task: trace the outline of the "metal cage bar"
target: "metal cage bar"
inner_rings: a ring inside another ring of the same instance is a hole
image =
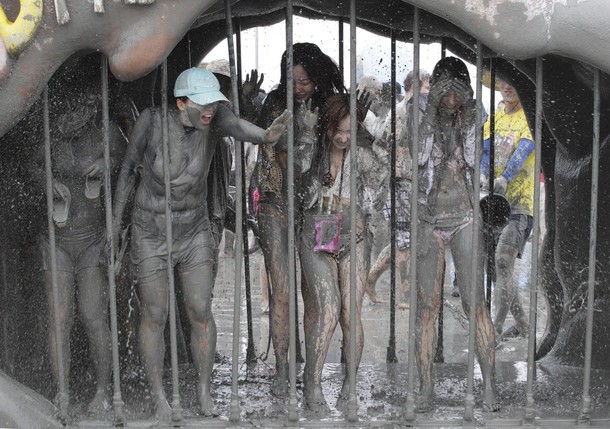
[[[168,86],[167,77],[167,58],[162,62],[161,73],[161,101],[162,123],[162,140],[163,168],[165,191],[166,241],[167,251],[167,271],[169,291],[169,301],[170,347],[172,382],[172,404],[171,402],[172,413],[171,418],[174,423],[179,423],[183,421],[182,408],[180,403],[177,340],[176,305],[175,287],[173,271],[172,252],[173,242],[171,200],[171,185],[169,161],[168,111],[168,105],[167,90]]]
[[[297,351],[296,334],[297,326],[296,293],[295,252],[295,208],[294,185],[294,121],[292,118],[287,127],[287,139],[288,143],[287,154],[287,180],[288,202],[288,262],[289,316],[289,406],[288,412],[290,421],[295,423],[298,419],[298,407],[296,395],[296,369],[297,361],[296,357]],[[287,79],[286,88],[286,105],[288,111],[294,112],[293,61],[293,0],[287,0],[286,5],[286,75]]]
[[[350,312],[349,317],[350,328],[349,332],[350,340],[348,373],[349,385],[349,393],[346,418],[350,423],[358,420],[357,412],[358,408],[356,394],[356,303],[357,274],[356,272],[357,258],[356,231],[357,182],[354,175],[357,170],[357,124],[355,120],[350,120],[350,172],[355,172],[350,175],[350,244],[350,290]],[[356,41],[357,37],[356,14],[356,0],[350,0],[350,118],[356,118],[357,101],[356,90]]]
[[[540,175],[542,147],[542,114],[544,86],[543,66],[542,57],[536,57],[536,103],[534,139],[535,139],[535,160],[534,173],[535,177],[534,186],[534,217],[532,247],[531,274],[529,287],[530,297],[529,320],[530,324],[528,336],[527,382],[526,393],[526,402],[524,412],[524,421],[530,423],[534,421],[536,415],[534,395],[533,393],[535,374],[536,331],[537,309],[539,242],[540,228],[539,224],[540,202],[540,183],[539,179]]]
[[[232,348],[232,364],[230,413],[229,417],[231,422],[239,422],[240,418],[240,411],[238,385],[239,353],[240,320],[241,316],[241,290],[243,251],[243,210],[242,185],[242,166],[240,162],[236,162],[235,174],[236,188],[235,210],[236,214],[235,231],[235,275],[233,327]],[[226,31],[233,97],[233,111],[239,117],[239,108],[238,85],[235,70],[235,49],[233,41],[233,32],[231,5],[230,0],[225,0],[225,13]],[[242,155],[242,149],[241,142],[235,141],[235,155],[237,159],[241,159]]]
[[[51,143],[49,117],[49,108],[48,85],[46,85],[43,94],[43,121],[45,164],[47,215],[51,269],[51,273],[53,304],[53,328],[55,331],[57,367],[58,377],[58,394],[59,418],[63,421],[68,420],[68,408],[69,398],[67,393],[68,389],[65,382],[65,370],[62,357],[64,352],[62,342],[63,338],[60,319],[59,294],[59,290],[57,274],[57,259],[55,233],[55,227],[53,219],[53,208],[54,204],[53,193],[53,179],[51,153]]]
[[[579,417],[579,423],[585,423],[590,421],[592,403],[590,394],[591,376],[591,368],[593,333],[594,303],[596,264],[597,232],[599,176],[600,134],[600,78],[598,69],[594,69],[593,80],[594,88],[593,123],[592,162],[590,217],[589,256],[586,324],[583,391],[581,411]]]
[[[109,262],[108,267],[108,285],[110,316],[112,351],[113,385],[113,405],[115,424],[121,424],[125,423],[124,404],[122,398],[120,386],[120,370],[119,357],[118,334],[117,308],[116,299],[116,282],[115,259],[114,246],[118,243],[113,243],[111,175],[112,168],[110,154],[110,127],[108,97],[108,58],[104,55],[101,59],[100,69],[101,73],[102,103],[103,138],[104,152],[104,194],[107,249],[108,253],[107,257]]]
[[[474,256],[472,261],[471,272],[472,283],[469,287],[471,288],[469,305],[470,309],[468,317],[469,321],[468,354],[467,377],[467,389],[465,401],[465,408],[463,418],[465,422],[474,422],[474,374],[476,323],[476,311],[477,295],[483,292],[482,288],[482,283],[483,279],[479,277],[482,261],[480,257],[480,251],[479,247],[481,235],[480,209],[478,203],[473,203],[473,241],[472,252]],[[483,54],[481,41],[477,41],[476,64],[476,112],[482,112],[482,60]],[[475,129],[475,138],[476,146],[473,184],[475,190],[480,189],[480,165],[482,142],[482,127],[478,125]]]
[[[240,217],[236,216],[236,223],[242,224],[242,241],[243,257],[246,307],[247,329],[247,338],[246,361],[249,363],[255,363],[257,359],[255,350],[253,328],[253,320],[251,287],[250,264],[248,236],[248,228],[243,228],[244,221],[247,217],[247,190],[245,172],[245,157],[242,142],[235,141],[235,146],[240,145],[239,156],[236,147],[235,152],[236,175],[237,177],[237,163],[239,163],[241,168],[241,178],[239,183],[236,176],[236,184],[241,183],[236,188],[236,193],[240,192],[242,204],[241,205]],[[242,83],[242,63],[241,59],[242,55],[241,32],[241,21],[238,16],[235,20],[235,36],[236,42],[235,47],[236,57],[234,61],[235,66],[231,73],[234,111],[236,116],[240,117],[239,108],[239,95]],[[233,84],[234,76],[236,77],[236,82]]]
[[[391,205],[390,216],[390,330],[386,358],[386,362],[391,363],[399,362],[396,355],[396,338],[395,334],[396,320],[396,218],[396,145],[397,141],[396,136],[396,91],[394,83],[396,80],[396,32],[392,29],[390,33],[391,43],[391,80],[392,84],[391,93],[391,105],[390,116],[391,120],[390,157],[390,184],[389,188]]]
[[[418,231],[417,223],[418,215],[419,170],[418,157],[420,144],[419,137],[419,110],[420,80],[419,73],[414,72],[413,91],[412,135],[410,151],[412,155],[412,184],[410,238],[411,248],[410,271],[410,281],[411,285],[409,297],[408,355],[408,370],[407,397],[404,409],[404,420],[412,423],[415,419],[415,354],[417,299],[417,269],[416,258],[418,247],[417,243]],[[413,15],[413,69],[419,71],[420,67],[420,9],[414,6]]]

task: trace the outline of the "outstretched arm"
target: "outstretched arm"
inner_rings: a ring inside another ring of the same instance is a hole
[[[134,126],[127,149],[117,181],[115,189],[113,205],[113,222],[115,225],[115,233],[119,230],[126,203],[135,186],[136,176],[136,169],[143,159],[144,153],[150,134],[152,123],[152,115],[150,110],[147,109],[142,112]]]
[[[249,122],[239,118],[226,106],[221,105],[218,110],[214,118],[215,126],[220,130],[221,135],[233,137],[241,142],[246,141],[259,144],[264,143],[275,143],[282,135],[285,131],[288,124],[292,117],[291,113],[286,111],[276,118],[270,126],[265,130]]]
[[[519,140],[517,147],[509,160],[503,173],[502,174],[508,182],[511,181],[522,168],[526,160],[529,156],[535,149],[535,144],[533,141],[526,138],[523,138]]]

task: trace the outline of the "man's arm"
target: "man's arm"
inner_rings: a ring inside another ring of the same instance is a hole
[[[275,143],[283,134],[292,115],[287,111],[274,120],[270,127],[265,130],[245,120],[239,118],[226,106],[220,105],[214,119],[215,125],[223,136],[230,136],[240,141],[246,141],[259,144],[264,143]]]
[[[490,139],[488,138],[484,140],[483,145],[483,151],[481,157],[480,172],[482,175],[489,176],[490,164],[489,166],[490,158]]]
[[[509,183],[522,168],[526,160],[529,156],[535,149],[535,144],[532,140],[525,138],[521,138],[518,143],[517,147],[510,158],[502,175]]]
[[[113,205],[113,222],[115,225],[115,234],[120,227],[125,206],[128,199],[135,186],[136,178],[136,169],[143,159],[144,153],[149,137],[152,124],[152,115],[150,110],[147,109],[142,112],[134,126],[127,149],[117,181],[115,189]]]

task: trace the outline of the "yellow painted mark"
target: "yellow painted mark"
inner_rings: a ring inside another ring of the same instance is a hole
[[[0,6],[0,36],[4,41],[7,51],[10,56],[15,56],[21,52],[33,38],[42,19],[43,11],[43,0],[20,0],[21,5],[19,14],[14,22],[9,21],[1,5]]]

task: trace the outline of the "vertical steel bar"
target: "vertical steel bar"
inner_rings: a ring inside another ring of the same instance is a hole
[[[476,325],[476,307],[478,294],[483,293],[483,279],[479,277],[481,267],[483,262],[480,257],[479,241],[481,236],[480,213],[478,199],[474,199],[477,200],[473,205],[473,244],[472,251],[473,257],[471,269],[472,284],[464,287],[471,287],[469,307],[470,308],[469,317],[468,356],[467,379],[467,389],[465,401],[464,422],[473,422],[474,418],[474,373],[475,345],[477,332]],[[476,64],[476,108],[477,120],[479,113],[483,111],[482,100],[482,61],[483,53],[481,41],[477,41]],[[482,126],[477,123],[475,135],[476,147],[475,153],[474,178],[474,189],[478,191],[480,188],[480,163],[482,147]]]
[[[2,238],[3,244],[0,250],[0,259],[2,283],[2,304],[0,307],[0,311],[2,315],[2,327],[3,333],[2,337],[3,345],[3,367],[11,376],[13,373],[13,364],[10,353],[11,351],[11,347],[9,347],[9,322],[12,318],[11,316],[12,310],[8,310],[12,307],[12,299],[9,300],[9,285],[7,267],[7,253],[4,229],[2,227]]]
[[[166,235],[167,257],[167,271],[169,291],[169,301],[170,347],[172,378],[172,422],[179,423],[183,421],[182,408],[180,402],[178,362],[176,322],[176,311],[175,288],[173,270],[173,242],[171,202],[171,189],[169,149],[168,122],[168,100],[167,92],[168,88],[167,75],[167,58],[162,62],[161,73],[161,96],[162,130],[163,170],[164,174],[165,196]]]
[[[496,79],[495,72],[495,67],[493,58],[490,58],[490,133],[489,165],[488,186],[490,196],[494,193],[493,188],[495,177],[495,86]],[[487,225],[486,238],[487,236],[487,265],[486,288],[486,306],[491,313],[492,289],[492,282],[495,281],[495,241],[493,237],[493,231],[492,218],[494,214],[492,210],[488,210],[486,219]]]
[[[115,424],[121,424],[125,423],[124,404],[122,398],[120,386],[120,367],[119,362],[118,331],[115,276],[118,274],[115,270],[114,249],[112,222],[112,199],[111,180],[112,162],[110,156],[110,127],[108,97],[108,58],[103,54],[101,61],[102,110],[103,128],[104,160],[105,165],[104,170],[104,189],[106,232],[106,238],[109,245],[107,249],[109,265],[108,272],[108,284],[112,348],[113,378],[113,405]]]
[[[444,301],[445,303],[444,294],[444,283],[446,275],[446,261],[447,260],[443,259],[443,265],[441,281],[440,296],[440,305],[438,317],[437,328],[437,342],[436,351],[434,359],[434,363],[440,363],[444,362]],[[441,45],[441,57],[445,59],[446,53],[446,42],[443,37]],[[417,70],[417,71],[419,75],[419,70]],[[413,254],[411,257],[413,258]]]
[[[534,174],[535,178],[534,191],[534,218],[532,248],[530,284],[530,296],[528,346],[527,375],[526,401],[524,413],[524,420],[533,424],[535,416],[535,406],[533,394],[533,386],[535,375],[536,326],[537,311],[538,272],[539,250],[540,220],[540,181],[539,181],[541,165],[542,137],[542,129],[543,78],[543,65],[541,56],[536,58],[536,103],[534,139],[535,139],[535,161]]]
[[[288,220],[288,264],[289,298],[289,391],[289,421],[294,422],[298,421],[298,414],[296,392],[296,354],[297,350],[296,339],[297,322],[296,305],[295,254],[295,209],[294,186],[294,131],[293,120],[287,125],[287,139],[288,143],[287,156]],[[286,0],[286,54],[287,98],[286,102],[287,110],[293,113],[294,107],[293,64],[293,0]]]
[[[417,304],[417,292],[418,288],[417,277],[418,205],[419,183],[419,170],[418,157],[420,144],[419,133],[419,112],[420,78],[419,73],[414,72],[411,141],[410,151],[412,159],[412,187],[411,206],[410,235],[411,242],[410,275],[409,314],[408,341],[408,373],[407,396],[403,416],[407,422],[413,422],[415,418],[415,374],[416,370],[415,363],[416,322]],[[420,68],[420,9],[414,6],[413,13],[413,69],[418,72]]]
[[[247,331],[247,341],[246,362],[254,363],[257,360],[254,343],[252,302],[251,293],[250,263],[248,247],[248,228],[242,228],[244,273],[246,301]],[[235,152],[235,158],[238,162],[235,161],[236,175],[236,194],[240,193],[242,202],[241,217],[236,216],[236,223],[244,224],[244,220],[247,216],[246,210],[247,192],[245,172],[245,157],[242,144],[236,141],[235,144],[240,145],[239,156],[236,147]],[[231,74],[233,86],[234,75],[237,78],[233,88],[233,104],[235,113],[239,118],[239,95],[242,79],[241,21],[239,17],[235,17],[235,24],[236,48],[236,71]],[[237,181],[237,163],[239,163],[241,167],[240,182]]]
[[[599,166],[600,142],[600,78],[598,69],[594,69],[593,81],[594,85],[593,130],[592,165],[591,194],[591,201],[589,253],[588,291],[587,300],[584,375],[583,386],[582,405],[578,423],[586,423],[590,421],[591,415],[591,402],[590,390],[591,370],[594,304],[597,234]]]
[[[358,407],[356,395],[356,291],[357,280],[356,269],[357,258],[356,231],[357,185],[356,180],[357,172],[357,124],[356,120],[350,120],[350,127],[350,180],[350,223],[351,227],[350,234],[350,256],[350,322],[350,340],[348,372],[349,384],[349,394],[347,406],[347,420],[352,423],[358,420],[357,411]],[[356,17],[356,0],[350,0],[350,118],[356,118],[356,40],[357,36]]]
[[[390,331],[386,359],[387,363],[396,363],[398,360],[396,354],[396,339],[395,335],[396,313],[396,209],[396,130],[396,91],[394,83],[396,80],[396,35],[394,29],[391,29],[390,35],[391,39],[391,81],[392,85],[391,92],[391,105],[390,116],[391,120],[390,157],[390,188],[389,188],[391,199],[390,226],[390,313]]]
[[[338,52],[339,58],[339,69],[342,77],[344,74],[344,22],[343,18],[339,18],[338,23],[338,38],[339,48]]]
[[[241,297],[242,264],[243,258],[243,211],[242,178],[243,172],[241,163],[236,161],[235,172],[236,185],[235,204],[236,221],[235,226],[235,281],[232,350],[232,380],[231,397],[229,418],[231,422],[236,423],[240,421],[240,410],[238,384],[239,354],[240,341]],[[231,70],[231,78],[233,97],[233,111],[239,117],[239,108],[238,85],[235,69],[235,50],[233,38],[233,27],[231,5],[230,0],[225,0],[225,7],[226,33],[227,38],[229,62]],[[235,141],[235,157],[240,160],[242,156],[242,147],[241,142]]]
[[[55,227],[52,215],[53,211],[53,179],[51,153],[51,143],[49,117],[49,109],[48,86],[46,86],[43,93],[43,122],[45,149],[46,196],[47,206],[48,235],[49,239],[53,304],[53,328],[55,331],[58,386],[58,394],[59,416],[62,421],[66,421],[68,417],[68,405],[69,401],[68,388],[65,382],[65,375],[67,370],[64,366],[63,361],[63,337],[60,318],[59,291],[56,262],[57,260],[56,254]]]

